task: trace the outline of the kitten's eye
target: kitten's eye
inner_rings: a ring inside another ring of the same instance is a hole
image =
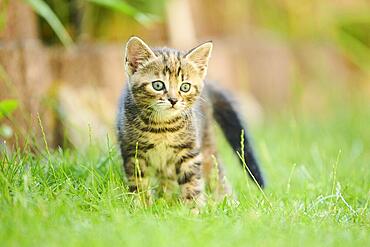
[[[189,83],[182,83],[180,87],[180,90],[183,92],[188,92],[190,90],[191,86],[191,84]]]
[[[161,81],[154,81],[153,83],[152,81],[152,86],[156,91],[160,91],[166,88],[165,87],[165,86],[163,82]]]

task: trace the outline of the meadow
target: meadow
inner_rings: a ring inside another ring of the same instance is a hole
[[[352,100],[331,106],[330,111],[320,115],[288,112],[277,114],[250,129],[268,184],[263,195],[241,169],[235,154],[220,137],[219,143],[223,161],[227,164],[228,178],[234,186],[235,194],[238,198],[238,204],[228,200],[217,202],[211,199],[199,215],[191,214],[187,208],[176,201],[157,200],[152,206],[138,205],[128,192],[124,183],[119,152],[113,140],[108,139],[104,145],[97,145],[92,135],[90,147],[84,151],[65,149],[52,150],[46,147],[40,147],[39,151],[30,151],[31,147],[13,152],[2,151],[0,162],[0,246],[233,246],[370,246],[370,218],[369,209],[370,187],[370,111],[368,100]]]

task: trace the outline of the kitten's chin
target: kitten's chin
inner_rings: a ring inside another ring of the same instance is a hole
[[[163,115],[175,116],[180,114],[181,112],[181,110],[177,108],[171,107],[166,108],[168,109],[163,110]]]
[[[158,111],[158,117],[162,120],[169,120],[180,115],[182,112],[182,110],[177,108],[171,107],[165,107],[167,108],[163,108]]]

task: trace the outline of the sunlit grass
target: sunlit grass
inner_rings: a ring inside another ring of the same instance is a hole
[[[370,194],[370,130],[368,126],[370,118],[370,110],[362,104],[337,108],[320,120],[309,117],[294,117],[290,114],[284,114],[252,128],[255,146],[268,181],[265,191],[266,199],[242,170],[236,156],[221,139],[220,144],[223,161],[227,166],[228,175],[239,201],[239,205],[225,201],[218,203],[211,200],[199,215],[192,215],[187,208],[175,201],[157,200],[153,206],[144,207],[136,204],[133,196],[128,193],[122,178],[121,160],[116,147],[108,144],[102,149],[93,145],[84,152],[61,150],[39,153],[23,151],[1,155],[0,172],[0,243],[4,246],[44,245],[49,246],[91,246],[164,246],[244,246],[248,245],[255,246],[365,246],[369,244],[370,216],[368,211]]]

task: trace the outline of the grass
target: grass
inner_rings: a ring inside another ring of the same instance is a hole
[[[242,171],[237,161],[237,156],[220,140],[223,160],[227,163],[229,178],[233,184],[240,203],[236,205],[225,201],[218,203],[211,200],[199,216],[190,214],[188,209],[176,202],[159,200],[151,207],[143,207],[134,203],[133,197],[128,194],[122,179],[121,162],[115,146],[108,145],[104,150],[94,145],[84,152],[69,150],[52,150],[39,153],[20,151],[10,154],[2,153],[0,167],[0,242],[2,246],[197,246],[363,246],[370,245],[370,216],[369,211],[370,185],[370,127],[370,109],[362,103],[334,107],[333,111],[322,117],[295,116],[291,114],[283,114],[252,129],[255,145],[268,181],[265,193],[271,207],[264,197]]]

